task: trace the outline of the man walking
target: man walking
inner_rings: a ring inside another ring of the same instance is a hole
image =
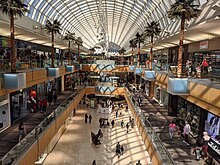
[[[85,123],[87,123],[88,116],[86,112],[85,117]]]
[[[129,123],[127,123],[126,126],[127,130],[127,134],[129,130]]]
[[[91,124],[92,117],[90,113],[89,118],[89,123]]]

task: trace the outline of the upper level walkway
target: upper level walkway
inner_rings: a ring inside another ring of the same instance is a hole
[[[176,164],[181,165],[203,165],[205,160],[201,159],[200,158],[200,162],[195,160],[195,156],[193,153],[193,149],[195,146],[195,142],[192,138],[190,144],[192,145],[187,145],[181,140],[180,139],[178,134],[176,130],[173,139],[170,139],[169,132],[169,126],[170,122],[175,118],[168,115],[168,110],[165,108],[160,106],[155,100],[151,99],[144,94],[141,94],[136,92],[135,95],[137,95],[141,96],[142,100],[141,108],[144,114],[148,119],[153,127],[155,131],[172,157]]]
[[[62,103],[65,100],[72,94],[73,94],[73,91],[66,91],[61,94],[58,95],[58,98],[56,103],[50,106],[47,106],[47,109],[46,114],[38,112],[34,113],[30,113],[24,117],[19,120],[19,121],[15,123],[10,127],[0,134],[0,159],[6,154],[17,144],[18,144],[19,140],[18,126],[20,122],[23,122],[25,126],[27,134],[30,132],[38,125]]]

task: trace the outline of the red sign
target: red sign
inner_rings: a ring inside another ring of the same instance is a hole
[[[200,42],[199,50],[200,49],[208,49],[208,41],[204,41]]]

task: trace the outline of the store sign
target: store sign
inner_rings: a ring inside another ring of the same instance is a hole
[[[200,49],[208,49],[208,43],[210,42],[206,41],[204,41],[200,42],[199,50]]]

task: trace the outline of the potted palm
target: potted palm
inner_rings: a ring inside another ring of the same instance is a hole
[[[75,41],[75,33],[72,33],[68,31],[64,37],[64,40],[68,41],[68,65],[70,65],[70,56],[71,58],[70,54],[71,54],[70,48],[71,42]]]
[[[0,3],[0,9],[2,12],[3,13],[8,15],[9,17],[10,35],[10,44],[11,54],[10,52],[11,73],[5,73],[4,76],[4,88],[7,89],[18,89],[18,90],[26,87],[26,77],[25,73],[16,73],[16,63],[15,44],[15,31],[14,24],[15,16],[19,16],[20,17],[24,16],[24,12],[28,12],[27,5],[25,4],[20,0],[1,0]]]
[[[51,34],[51,45],[52,49],[51,56],[51,66],[52,67],[48,68],[48,75],[54,77],[55,75],[55,77],[59,76],[59,68],[55,68],[54,63],[54,35],[58,33],[60,34],[61,26],[60,22],[57,20],[53,20],[52,23],[49,19],[48,21],[47,19],[46,24],[44,28],[47,33]]]
[[[188,78],[182,78],[182,67],[183,55],[184,35],[185,25],[186,21],[190,21],[191,19],[196,18],[200,15],[201,11],[201,10],[197,8],[200,6],[196,5],[195,6],[196,0],[176,0],[176,2],[175,3],[171,5],[170,9],[168,12],[168,17],[171,19],[180,19],[181,23],[180,24],[180,36],[179,41],[178,58],[177,73],[176,77],[178,78],[170,78],[169,76],[168,85],[168,90],[170,93],[177,94],[187,94],[188,92]]]
[[[124,60],[124,53],[126,52],[125,48],[122,47],[119,51],[119,53],[121,56],[122,61],[125,61]],[[123,62],[122,63],[123,66]],[[121,60],[120,59],[120,61],[121,61]]]
[[[82,46],[83,42],[81,37],[78,37],[75,41],[76,46],[77,44],[78,50],[78,63],[80,64],[81,63],[80,58],[80,46]]]
[[[131,39],[129,42],[130,45],[129,46],[132,50],[131,64],[132,65],[134,65],[134,50],[137,46],[137,42],[136,44],[135,39]]]
[[[153,58],[153,48],[154,38],[155,36],[159,36],[160,32],[161,32],[161,28],[160,27],[159,22],[153,21],[151,23],[147,23],[147,27],[145,28],[144,35],[146,37],[150,37],[150,62],[149,69],[150,69],[149,71],[145,71],[145,78],[149,80],[155,79],[155,71],[152,70]]]
[[[135,70],[135,74],[139,74],[142,73],[140,66],[140,47],[141,43],[144,43],[144,39],[145,41],[143,34],[144,33],[140,34],[138,31],[136,34],[135,42],[137,43],[138,47],[138,55],[137,68]]]
[[[71,52],[70,50],[71,42],[75,41],[75,33],[72,33],[68,31],[64,37],[64,40],[67,41],[68,41],[68,64],[66,66],[66,71],[69,72],[74,72],[74,66],[70,64],[72,63],[70,62]]]

